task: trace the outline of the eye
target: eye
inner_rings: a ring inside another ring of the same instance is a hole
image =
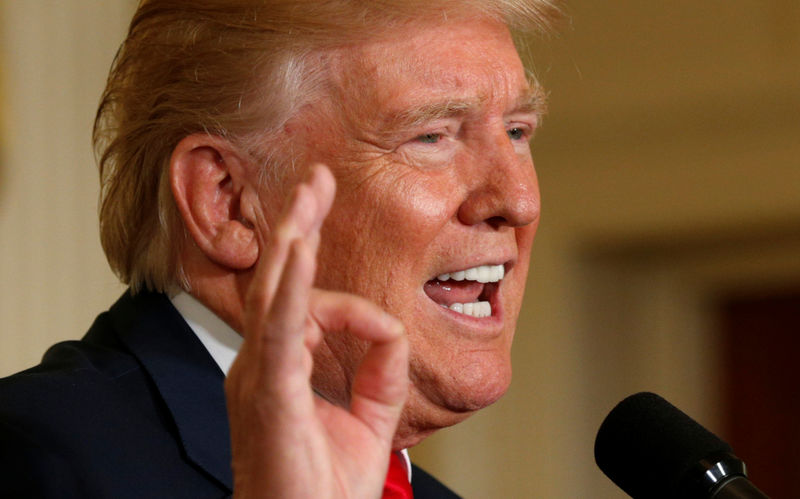
[[[524,140],[526,136],[526,132],[523,128],[515,127],[508,130],[507,133],[510,139],[515,141],[518,140]]]
[[[437,133],[427,133],[416,137],[416,141],[427,144],[435,144],[439,142],[442,136],[441,134]]]

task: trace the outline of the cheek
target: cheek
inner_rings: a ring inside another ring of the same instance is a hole
[[[393,232],[416,238],[432,238],[451,217],[458,203],[454,201],[456,195],[452,179],[443,172],[425,174],[415,169],[399,165],[385,167],[385,172],[402,168],[406,170],[404,174],[393,175],[385,174],[374,177],[372,182],[366,182],[352,191],[352,202],[361,204],[362,209],[371,210],[374,218],[373,229],[378,237],[382,233],[397,242],[397,237],[392,237]]]
[[[532,243],[538,226],[538,218],[535,222],[525,227],[516,229],[515,233],[518,250],[518,260],[513,271],[513,277],[508,278],[504,289],[504,295],[508,302],[509,307],[508,310],[510,323],[515,324],[519,313],[526,285],[529,268]]]
[[[358,286],[357,274],[373,284],[376,278],[389,279],[395,271],[406,274],[422,261],[434,240],[456,211],[457,203],[453,202],[452,190],[447,183],[426,178],[420,175],[393,176],[379,173],[360,183],[342,182],[332,211],[324,225],[320,259],[340,273],[347,271],[346,281],[353,281],[351,286]],[[382,171],[392,171],[390,165]]]
[[[539,224],[539,218],[537,217],[535,221],[527,226],[516,229],[515,234],[517,245],[519,252],[519,258],[520,262],[528,262],[530,255],[532,246]]]

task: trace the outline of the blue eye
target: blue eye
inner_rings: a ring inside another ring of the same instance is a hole
[[[435,133],[427,133],[429,134],[424,134],[417,137],[416,140],[423,143],[429,144],[433,144],[438,143],[441,138],[441,134]]]
[[[525,131],[521,128],[512,128],[507,131],[508,136],[513,140],[519,140],[524,139],[525,135]]]

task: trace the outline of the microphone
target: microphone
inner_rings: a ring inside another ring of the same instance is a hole
[[[748,480],[744,463],[734,455],[729,445],[658,395],[646,391],[626,398],[611,411],[598,430],[594,448],[596,464],[613,482],[634,499],[673,499],[677,498],[716,499],[769,499]]]

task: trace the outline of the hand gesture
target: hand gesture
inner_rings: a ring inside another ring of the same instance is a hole
[[[315,166],[309,179],[297,186],[277,225],[270,231],[261,212],[256,213],[255,227],[260,251],[245,304],[243,345],[225,381],[233,452],[234,496],[238,498],[276,497],[309,498],[380,497],[384,481],[394,433],[408,390],[408,346],[402,324],[372,303],[352,295],[312,288],[321,226],[333,203],[336,181],[325,166]],[[310,383],[314,348],[325,334],[352,334],[371,343],[353,380],[349,407],[338,407],[316,395]]]

